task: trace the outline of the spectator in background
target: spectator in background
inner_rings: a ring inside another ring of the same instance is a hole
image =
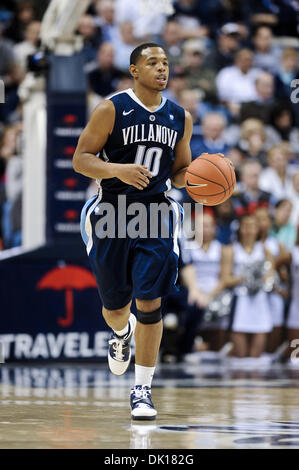
[[[114,0],[97,0],[95,3],[95,8],[97,16],[95,18],[95,25],[101,29],[102,35],[102,39],[104,42],[108,41],[112,41],[117,33],[117,27],[115,23],[115,4]]]
[[[298,53],[295,49],[289,47],[289,48],[284,49],[279,66],[279,69],[276,76],[276,97],[289,100],[292,91],[291,86],[291,82],[295,79],[299,79]]]
[[[207,37],[209,32],[207,26],[201,24],[200,17],[200,13],[199,2],[196,0],[176,0],[174,3],[174,8],[175,10],[174,17],[178,22],[181,28],[181,37],[184,39]]]
[[[134,35],[138,40],[139,43],[146,42],[157,35],[161,35],[166,21],[166,13],[160,13],[159,8],[152,8],[152,2],[145,2],[142,0],[114,0],[115,10],[115,22],[116,26],[128,21],[132,22],[134,26]]]
[[[292,205],[292,211],[290,219],[290,222],[296,226],[297,227],[299,227],[299,168],[295,168],[292,178],[292,184],[287,189],[287,196],[290,201],[291,201]]]
[[[291,149],[298,157],[299,155],[299,131],[297,126],[296,128],[296,122],[295,113],[294,109],[289,102],[285,101],[279,101],[270,108],[269,117],[269,121],[268,136],[270,141],[273,146],[282,142],[283,141],[289,141]]]
[[[182,253],[183,266],[181,272],[181,277],[188,293],[188,303],[190,307],[187,316],[185,326],[185,333],[182,339],[184,352],[191,352],[196,334],[205,309],[214,296],[220,293],[223,288],[220,278],[220,271],[222,252],[222,247],[219,241],[215,240],[216,228],[215,221],[212,215],[206,212],[202,215],[198,215],[202,221],[198,223],[202,229],[202,233],[195,233],[195,240],[183,242]],[[207,339],[211,344],[211,349],[218,350],[222,347],[225,341],[225,336],[227,325],[225,321],[216,325],[206,325],[206,330],[210,330],[210,334]]]
[[[240,120],[241,122],[249,118],[255,118],[259,119],[265,123],[269,122],[271,110],[275,102],[274,93],[275,84],[274,81],[274,76],[270,73],[266,71],[262,71],[257,77],[255,83],[256,95],[256,99],[253,101],[242,103],[240,111]]]
[[[260,162],[263,167],[267,164],[267,155],[265,146],[267,137],[264,126],[262,121],[254,118],[249,118],[244,121],[241,126],[241,139],[239,145],[239,147],[245,158],[250,159],[254,159]]]
[[[16,60],[25,73],[27,70],[27,60],[28,56],[34,54],[37,50],[40,32],[41,27],[41,23],[38,21],[31,21],[26,27],[24,37],[24,41],[20,42],[14,46],[14,51]]]
[[[282,328],[284,323],[284,319],[285,297],[287,296],[287,292],[278,287],[277,281],[273,291],[269,293],[269,299],[271,310],[273,324],[273,328],[268,337],[267,346],[267,351],[271,353],[275,352],[282,342]],[[285,257],[287,253],[282,244],[276,239],[270,235],[270,232],[272,224],[272,218],[268,209],[261,207],[254,212],[257,219],[259,228],[259,239],[269,251],[272,255],[275,262],[281,257]]]
[[[88,78],[89,82],[90,90],[101,97],[105,97],[112,93],[116,90],[117,83],[122,74],[120,70],[115,67],[114,62],[115,55],[114,50],[112,43],[108,42],[103,42],[98,50],[97,59],[97,63],[93,65],[93,69],[89,71]]]
[[[260,357],[265,349],[267,339],[267,335],[272,329],[273,325],[268,295],[263,288],[263,273],[261,269],[258,272],[257,263],[264,264],[265,260],[269,262],[273,270],[273,259],[271,254],[258,239],[258,235],[259,229],[257,219],[252,213],[251,215],[245,215],[241,218],[238,239],[235,243],[224,248],[221,275],[221,279],[225,288],[234,288],[236,299],[232,314],[232,327],[231,340],[233,344],[233,348],[232,355],[239,357]],[[255,265],[254,279],[261,281],[256,285],[252,285],[248,273],[248,269],[254,269]]]
[[[281,199],[276,205],[275,209],[273,222],[272,227],[269,235],[278,240],[284,247],[287,251],[291,252],[295,244],[297,235],[297,226],[290,221],[291,217],[292,209],[292,202],[287,199]]]
[[[114,63],[116,67],[124,72],[127,72],[130,65],[130,55],[133,49],[137,46],[137,42],[134,33],[134,28],[131,22],[127,21],[119,25],[119,29],[112,43],[114,47],[115,55]]]
[[[194,144],[192,152],[193,159],[202,153],[221,153],[226,154],[228,147],[223,137],[223,133],[226,125],[226,119],[221,113],[211,112],[205,115],[202,120],[202,134],[201,138],[198,138]]]
[[[298,33],[297,27],[298,25],[298,5],[296,1],[288,0],[269,0],[265,1],[257,0],[250,0],[250,3],[252,15],[249,19],[253,25],[266,24],[272,27],[275,35],[278,36],[292,36],[297,37]]]
[[[183,46],[183,50],[182,63],[188,75],[188,88],[201,90],[204,101],[210,102],[214,103],[218,101],[217,96],[216,81],[215,83],[216,75],[214,71],[206,65],[204,65],[204,58],[206,47],[201,39],[192,39],[186,41]]]
[[[223,68],[218,74],[216,78],[216,83],[218,91],[219,99],[226,104],[228,108],[233,115],[238,114],[240,110],[240,104],[244,102],[256,101],[257,95],[255,84],[256,79],[261,70],[259,69],[253,68],[253,54],[251,50],[247,49],[242,49],[235,55],[235,65]]]
[[[163,30],[162,35],[159,42],[165,51],[168,58],[170,69],[174,69],[178,64],[179,66],[181,62],[182,48],[182,43],[180,31],[180,27],[178,23],[174,18],[170,18],[166,23]]]
[[[186,89],[188,84],[187,79],[187,75],[186,71],[182,68],[175,71],[171,74],[171,75],[169,80],[167,89],[163,92],[163,96],[164,96],[177,104],[179,103],[180,97],[181,92]]]
[[[25,32],[27,27],[32,21],[36,20],[36,16],[33,2],[29,0],[24,0],[26,1],[18,2],[16,9],[16,14],[13,20],[10,25],[5,32],[5,36],[10,39],[14,42],[17,43],[25,40]]]
[[[225,67],[234,65],[235,53],[240,47],[240,43],[241,39],[239,30],[239,26],[235,23],[229,23],[224,25],[218,30],[216,45],[212,49],[207,55],[205,61],[205,65],[211,68],[216,72],[218,72]]]
[[[0,76],[3,81],[5,86],[6,102],[0,105],[0,122],[8,122],[10,114],[15,110],[18,104],[17,89],[23,78],[23,74],[21,68],[18,64],[14,51],[12,42],[3,37],[3,25],[0,21]]]
[[[101,40],[102,33],[100,28],[96,26],[95,21],[93,16],[89,14],[85,14],[80,18],[78,26],[78,32],[83,38],[84,43],[83,44],[83,53],[85,57],[85,62],[88,63],[96,60],[96,56]]]
[[[232,198],[232,202],[237,216],[240,217],[246,214],[253,214],[258,207],[264,207],[269,208],[272,213],[277,200],[270,192],[264,191],[259,188],[259,182],[262,169],[261,164],[257,161],[251,160],[253,161],[246,161],[241,168],[241,179],[240,190],[235,192]]]
[[[235,234],[237,227],[236,215],[231,198],[230,197],[227,201],[214,207],[214,211],[216,226],[216,237],[219,242],[225,245],[232,243],[235,239]]]
[[[253,43],[254,47],[253,51],[254,55],[253,63],[254,67],[266,70],[272,74],[275,74],[278,70],[278,66],[280,58],[281,53],[279,48],[273,46],[273,34],[271,29],[269,26],[259,25],[256,29],[253,38]]]
[[[286,149],[283,145],[278,144],[271,149],[268,153],[268,167],[264,169],[261,174],[260,179],[259,185],[262,190],[270,192],[278,199],[286,198],[287,194],[287,189],[291,186],[292,182],[292,177],[293,171],[292,167],[288,162],[288,157]]]
[[[201,128],[199,116],[198,114],[200,105],[200,98],[201,94],[195,89],[184,89],[180,94],[179,105],[189,112],[191,114],[193,122],[193,131],[190,144],[192,153],[193,154],[192,148],[198,146],[198,140],[200,140]]]

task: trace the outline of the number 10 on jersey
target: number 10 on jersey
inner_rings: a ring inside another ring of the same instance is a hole
[[[135,164],[146,166],[151,173],[153,177],[158,175],[160,166],[161,156],[162,158],[163,149],[158,147],[151,147],[147,149],[145,145],[139,145],[137,151],[135,160]]]

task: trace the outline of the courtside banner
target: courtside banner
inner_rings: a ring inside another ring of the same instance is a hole
[[[101,314],[101,304],[95,280],[90,268],[84,248],[80,245],[74,244],[72,248],[70,244],[43,248],[29,253],[17,255],[7,259],[0,260],[0,287],[1,309],[0,335],[2,362],[21,361],[85,361],[98,360],[107,356],[107,342],[110,334]]]
[[[72,158],[75,151],[78,140],[86,124],[86,115],[85,94],[81,93],[73,94],[53,93],[49,93],[48,100],[47,156],[47,241],[58,240],[79,239],[80,235],[80,212],[87,198],[86,193],[90,180],[82,175],[75,173],[72,167]]]

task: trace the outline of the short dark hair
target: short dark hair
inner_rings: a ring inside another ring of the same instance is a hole
[[[151,47],[163,48],[163,47],[155,43],[154,43],[148,42],[150,43],[144,43],[136,47],[132,52],[130,56],[130,65],[136,65],[137,62],[144,49]]]

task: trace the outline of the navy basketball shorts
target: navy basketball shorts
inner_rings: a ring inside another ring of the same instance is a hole
[[[100,193],[92,198],[84,205],[81,214],[81,233],[98,287],[101,300],[104,307],[110,310],[115,310],[124,307],[134,298],[142,300],[151,300],[177,292],[176,283],[178,272],[178,264],[179,252],[178,237],[183,215],[182,207],[173,199],[164,195],[159,195],[155,201],[151,198],[151,202],[142,202],[142,212],[137,201],[137,213],[135,204],[127,201],[120,205],[118,197]],[[157,214],[157,204],[162,204],[163,210]],[[140,216],[137,221],[136,214]]]

